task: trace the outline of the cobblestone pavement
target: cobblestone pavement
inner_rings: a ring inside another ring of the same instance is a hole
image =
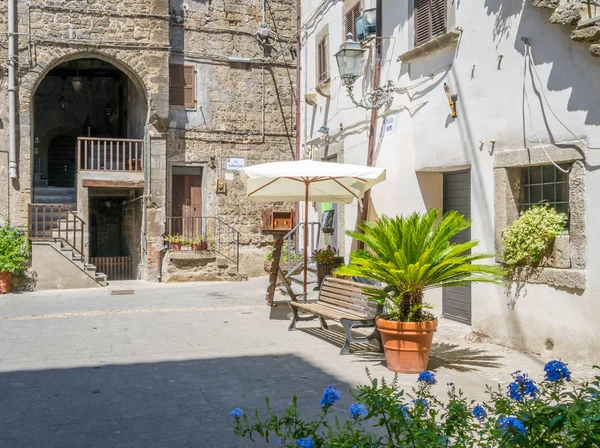
[[[285,408],[293,392],[299,396],[306,414],[316,413],[321,392],[326,385],[333,383],[345,393],[336,411],[343,418],[352,400],[348,392],[353,385],[365,381],[365,367],[376,376],[393,377],[372,345],[359,345],[351,356],[339,356],[342,339],[340,326],[330,325],[330,330],[321,330],[315,322],[301,323],[302,331],[287,332],[288,306],[282,305],[270,310],[265,304],[266,278],[241,283],[151,284],[140,282],[118,282],[105,289],[19,294],[0,297],[0,447],[237,447],[256,446],[232,436],[229,412],[234,407],[249,409],[262,406],[264,395],[269,394],[276,409]],[[512,372],[520,368],[539,380],[545,359],[479,341],[471,335],[469,327],[441,319],[429,367],[437,373],[440,392],[452,381],[471,397],[482,401],[486,384],[507,383]],[[571,365],[575,378],[589,378],[591,366]],[[409,389],[415,382],[415,375],[400,375],[400,383]]]

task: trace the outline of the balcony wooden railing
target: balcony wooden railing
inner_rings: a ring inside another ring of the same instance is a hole
[[[81,137],[77,141],[77,167],[78,171],[86,170],[101,171],[143,171],[143,140],[127,139],[101,138]]]
[[[29,204],[28,209],[28,236],[31,241],[62,241],[84,260],[84,245],[85,223],[82,219],[62,204]]]

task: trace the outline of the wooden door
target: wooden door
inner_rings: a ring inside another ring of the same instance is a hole
[[[57,187],[67,187],[71,188],[75,187],[76,171],[75,155],[76,149],[76,143],[73,138],[66,136],[62,136],[54,139],[50,142],[48,149],[48,175],[49,185]]]
[[[202,227],[201,217],[202,217],[202,175],[174,174],[172,178],[172,216],[180,219],[174,220],[173,227],[173,232],[181,234],[188,238],[193,238],[201,233]]]

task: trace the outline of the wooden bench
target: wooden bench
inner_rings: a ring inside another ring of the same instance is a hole
[[[300,302],[293,299],[290,303],[293,314],[293,318],[288,331],[296,331],[296,322],[313,320],[317,316],[320,320],[321,328],[328,329],[325,319],[340,322],[345,331],[345,342],[339,354],[350,354],[350,343],[357,342],[366,342],[376,339],[379,344],[380,352],[383,348],[379,332],[376,328],[369,336],[357,337],[352,334],[352,329],[362,327],[375,327],[375,320],[380,308],[376,302],[370,300],[370,296],[361,289],[368,285],[361,283],[339,279],[328,275],[322,282],[317,301],[309,302]],[[299,310],[307,312],[312,316],[299,316]]]

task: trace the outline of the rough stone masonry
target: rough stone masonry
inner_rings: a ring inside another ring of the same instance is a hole
[[[270,161],[291,160],[294,155],[295,68],[296,62],[288,44],[296,32],[296,9],[293,0],[277,0],[263,3],[259,0],[184,1],[180,0],[111,0],[55,2],[17,0],[17,85],[18,179],[8,179],[9,129],[7,75],[7,1],[0,3],[0,58],[3,62],[0,71],[0,214],[7,216],[14,225],[26,225],[27,206],[31,201],[34,174],[35,118],[33,100],[36,89],[49,71],[64,62],[84,58],[100,59],[118,68],[145,93],[148,110],[145,133],[145,149],[149,151],[144,193],[145,227],[142,231],[141,278],[157,280],[166,219],[170,212],[170,174],[173,166],[200,166],[203,173],[203,215],[217,217],[240,232],[241,254],[240,271],[254,276],[260,273],[262,258],[272,238],[260,233],[261,210],[274,204],[256,205],[248,202],[236,171],[227,170],[226,160],[231,157],[244,158],[247,165]],[[195,108],[182,108],[169,106],[169,64],[185,64],[195,66]],[[257,33],[264,19],[270,32],[268,38],[261,38]],[[216,193],[217,178],[225,180],[226,192]],[[163,272],[168,276],[168,267],[163,265]]]

